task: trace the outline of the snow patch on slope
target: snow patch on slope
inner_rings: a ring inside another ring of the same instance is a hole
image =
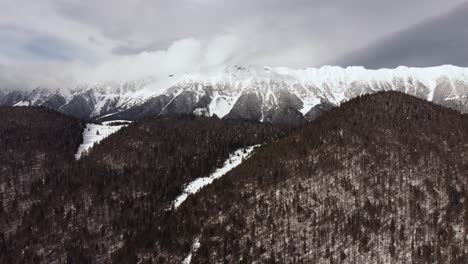
[[[30,105],[29,101],[20,101],[18,102],[12,106],[16,107],[25,107],[30,106]]]
[[[79,147],[77,152],[74,157],[78,160],[82,157],[83,153],[88,152],[94,145],[94,144],[98,143],[105,138],[116,132],[127,125],[121,125],[115,126],[110,124],[114,122],[130,122],[126,121],[120,120],[122,121],[115,121],[103,122],[102,125],[96,124],[87,124],[87,125],[83,133],[83,143]]]
[[[223,118],[225,116],[231,111],[239,97],[240,97],[240,94],[234,96],[220,95],[218,91],[215,91],[211,102],[209,106],[208,107],[210,115],[211,116],[215,115],[219,117],[219,118]]]
[[[184,259],[182,263],[185,264],[190,264],[191,262],[192,257],[193,253],[194,253],[198,250],[200,246],[200,241],[199,243],[200,238],[199,237],[195,239],[193,244],[192,247],[190,254]]]
[[[321,103],[319,98],[313,98],[311,99],[304,99],[303,102],[303,107],[300,111],[304,116],[315,106]]]
[[[174,208],[176,209],[187,199],[189,195],[196,193],[206,186],[212,183],[216,179],[220,178],[226,174],[230,171],[238,166],[246,159],[250,157],[253,150],[260,145],[256,145],[249,147],[240,149],[231,154],[229,158],[225,162],[222,168],[217,169],[214,173],[207,177],[197,179],[189,183],[185,188],[182,194],[175,199],[173,203]]]

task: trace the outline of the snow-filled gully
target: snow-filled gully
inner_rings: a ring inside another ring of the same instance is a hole
[[[187,199],[189,195],[196,193],[206,186],[212,183],[216,179],[220,178],[226,174],[233,169],[240,165],[242,162],[250,157],[254,149],[261,145],[249,146],[251,147],[243,148],[239,149],[232,153],[228,159],[224,163],[223,167],[218,169],[209,176],[203,178],[199,178],[189,183],[185,188],[182,194],[176,198],[172,204],[172,208],[176,209]],[[192,254],[196,252],[200,246],[200,237],[197,237],[194,241],[190,254],[183,260],[182,264],[191,264]]]
[[[189,183],[185,188],[182,194],[177,197],[172,204],[174,209],[176,209],[187,199],[189,195],[194,194],[201,190],[204,187],[212,183],[216,179],[220,178],[233,169],[240,165],[242,161],[250,157],[254,149],[260,145],[256,145],[245,148],[239,149],[232,153],[231,153],[229,158],[225,162],[223,166],[217,170],[207,177],[199,178]]]

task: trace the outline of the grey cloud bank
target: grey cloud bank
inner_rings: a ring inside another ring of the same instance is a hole
[[[445,15],[423,22],[403,31],[391,35],[371,45],[340,59],[336,64],[344,66],[355,65],[361,65],[375,69],[389,67],[405,66],[420,67],[435,66],[449,64],[466,67],[468,66],[468,3]]]
[[[102,1],[56,0],[33,1],[23,0],[0,0],[0,65],[0,88],[31,88],[37,86],[70,86],[78,82],[137,79],[149,75],[165,75],[175,72],[195,71],[202,68],[236,64],[284,66],[297,68],[321,66],[325,64],[358,65],[369,67],[393,67],[403,64],[413,66],[431,66],[440,62],[464,66],[468,64],[464,47],[468,47],[466,8],[458,8],[467,1],[460,0],[442,1],[437,0],[393,1],[358,0],[354,1],[322,0],[315,1],[297,0],[208,0],[142,1],[106,0]]]

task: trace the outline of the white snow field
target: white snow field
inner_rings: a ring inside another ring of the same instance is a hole
[[[225,162],[222,168],[217,169],[217,170],[207,177],[197,179],[189,183],[185,188],[182,194],[175,199],[172,205],[176,209],[187,199],[189,195],[194,194],[201,190],[204,187],[212,183],[216,179],[220,178],[233,169],[240,165],[243,161],[251,156],[253,150],[260,145],[256,145],[245,148],[239,149],[232,153],[228,159]]]
[[[102,125],[88,123],[83,133],[83,143],[79,147],[75,157],[77,160],[81,158],[84,152],[88,152],[92,148],[94,144],[99,142],[110,135],[116,132],[127,125],[112,126],[108,124],[115,122],[125,122],[130,123],[130,121],[119,120],[104,122],[103,121]]]
[[[15,107],[19,107],[30,106],[30,103],[27,101],[20,101],[13,105]]]

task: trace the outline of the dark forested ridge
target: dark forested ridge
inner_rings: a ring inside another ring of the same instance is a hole
[[[384,92],[357,98],[329,111],[299,130],[269,124],[241,121],[189,117],[171,118],[165,117],[149,118],[132,124],[104,140],[82,159],[76,162],[72,160],[73,150],[62,151],[67,160],[48,176],[47,184],[40,184],[39,192],[34,192],[34,207],[16,218],[16,230],[2,233],[0,239],[0,263],[180,263],[192,252],[192,263],[468,263],[468,116],[398,92]],[[249,159],[220,179],[189,198],[176,210],[167,210],[175,197],[181,193],[183,185],[196,178],[206,176],[222,163],[235,149],[256,144],[264,144]],[[4,207],[0,213],[0,221],[15,219]],[[192,250],[195,240],[201,242],[198,250]]]
[[[164,223],[161,229],[184,230],[177,239],[172,239],[173,246],[161,247],[159,256],[166,262],[179,263],[190,251],[190,247],[182,246],[198,239],[201,247],[193,253],[192,263],[336,263],[468,263],[468,136],[468,119],[459,113],[401,93],[392,92],[360,97],[331,110],[296,134],[278,142],[265,146],[235,170],[191,198]]]
[[[207,176],[224,162],[233,151],[243,147],[271,142],[285,136],[291,128],[246,121],[225,121],[213,118],[201,118],[189,117],[163,118],[149,118],[132,124],[104,140],[82,159],[76,162],[72,161],[62,167],[64,171],[48,180],[48,185],[42,188],[44,196],[36,196],[35,210],[21,220],[17,231],[4,238],[0,259],[10,263],[38,261],[42,263],[59,262],[84,263],[95,263],[108,262],[113,259],[120,260],[124,263],[134,263],[134,254],[155,253],[150,251],[153,244],[168,232],[156,229],[174,199],[181,194],[183,185],[197,178]],[[125,252],[129,244],[133,247],[132,254]]]
[[[2,256],[5,251],[5,242],[11,240],[25,222],[29,220],[28,216],[34,216],[35,220],[43,217],[42,213],[37,206],[42,198],[53,192],[50,188],[51,181],[61,176],[72,161],[77,148],[82,141],[83,124],[75,118],[67,117],[46,108],[30,108],[18,107],[12,108],[0,107],[0,253],[0,263],[8,263],[8,261],[2,260]],[[39,221],[34,224],[40,225]]]
[[[177,118],[161,117],[149,118],[133,124],[94,147],[92,152],[83,162],[92,167],[98,167],[111,171],[104,179],[98,178],[107,184],[113,184],[117,188],[122,188],[120,180],[125,180],[119,177],[131,178],[134,184],[138,184],[146,190],[141,191],[154,193],[158,201],[171,201],[182,192],[181,188],[183,184],[202,176],[210,174],[214,169],[222,165],[232,152],[240,148],[261,144],[265,144],[285,136],[291,129],[286,126],[281,126],[249,121],[230,120],[226,121],[215,118],[199,118],[187,116]],[[149,180],[157,176],[157,180],[152,187]]]

